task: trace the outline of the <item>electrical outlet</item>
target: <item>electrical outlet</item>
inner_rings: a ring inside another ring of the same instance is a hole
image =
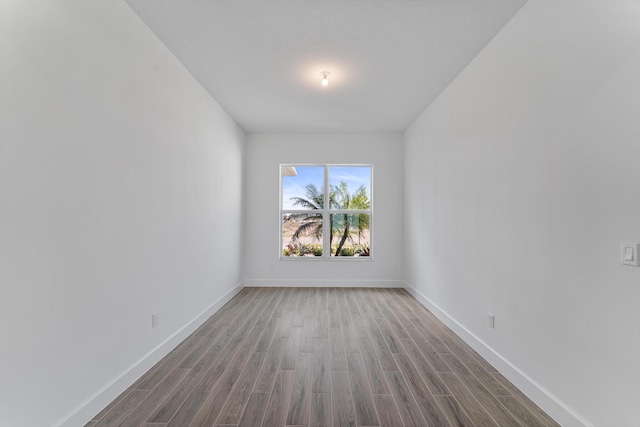
[[[154,328],[158,326],[159,320],[159,313],[154,313],[153,312],[151,321],[152,320],[151,324],[152,328]]]
[[[488,324],[490,328],[494,329],[495,327],[495,317],[492,313],[488,313]]]

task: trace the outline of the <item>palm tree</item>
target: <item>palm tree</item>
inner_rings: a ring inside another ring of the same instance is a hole
[[[293,206],[301,207],[313,211],[321,211],[316,213],[292,214],[288,217],[291,219],[300,219],[301,223],[292,236],[291,242],[295,243],[299,240],[301,236],[309,235],[318,241],[322,240],[322,211],[324,208],[324,196],[323,192],[318,190],[314,184],[308,184],[305,188],[306,198],[298,197],[290,198],[293,202]]]
[[[289,219],[300,219],[301,223],[292,235],[291,242],[296,244],[302,236],[312,236],[317,242],[322,240],[323,227],[322,223],[324,206],[324,193],[313,184],[308,184],[305,188],[305,197],[291,197],[294,206],[310,210],[310,213],[298,213],[289,215]],[[340,234],[341,238],[334,255],[339,256],[347,240],[353,241],[354,232],[360,238],[365,230],[370,228],[370,216],[366,214],[358,214],[343,213],[330,215],[330,224],[329,247],[331,248],[334,236]],[[337,185],[332,185],[329,195],[329,203],[330,209],[339,210],[369,210],[371,205],[365,186],[360,186],[354,194],[349,193],[346,182],[342,181]]]
[[[340,218],[332,221],[331,228],[331,234],[341,234],[341,238],[335,253],[336,256],[340,256],[341,251],[347,240],[353,241],[353,232],[356,232],[359,239],[365,230],[369,229],[370,225],[370,216],[367,214],[357,214],[343,213],[331,215]],[[355,193],[349,193],[346,182],[342,181],[336,186],[332,186],[336,205],[336,209],[345,210],[366,210],[370,209],[371,204],[364,185],[361,185]]]

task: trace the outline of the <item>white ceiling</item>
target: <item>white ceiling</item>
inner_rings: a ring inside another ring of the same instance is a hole
[[[484,47],[527,0],[181,0],[126,0],[147,25],[246,132],[389,132],[404,131]],[[331,73],[329,87],[322,88],[320,73],[325,70]]]

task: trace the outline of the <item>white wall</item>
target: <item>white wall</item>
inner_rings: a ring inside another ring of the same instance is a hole
[[[405,133],[405,245],[407,282],[443,317],[565,425],[640,426],[640,268],[620,266],[620,241],[640,239],[640,40],[640,1],[531,0]],[[496,329],[488,329],[487,312],[496,315]]]
[[[122,1],[109,2],[7,0],[0,2],[0,423],[1,427],[82,425],[193,327],[234,292],[240,284],[243,132]],[[152,330],[150,315],[159,311],[160,325]]]
[[[337,134],[327,133],[311,133],[307,134],[247,134],[245,171],[246,192],[244,274],[246,286],[401,286],[403,277],[402,210],[403,159],[402,134],[358,133]],[[279,260],[279,167],[280,163],[365,163],[372,164],[374,178],[373,191],[372,261],[352,260]]]

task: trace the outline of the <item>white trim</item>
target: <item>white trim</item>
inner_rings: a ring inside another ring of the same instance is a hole
[[[136,362],[82,403],[53,425],[53,427],[73,427],[84,425],[93,417],[124,391],[140,377],[193,332],[232,298],[244,288],[243,284],[239,283],[201,313]]]
[[[400,280],[391,279],[387,280],[341,280],[329,279],[325,280],[321,279],[245,279],[244,282],[245,287],[361,287],[384,288],[405,288],[405,282]]]
[[[562,426],[575,426],[592,427],[594,426],[577,413],[566,404],[493,349],[452,317],[431,300],[408,283],[404,282],[405,289],[415,298],[491,364],[520,390]]]

